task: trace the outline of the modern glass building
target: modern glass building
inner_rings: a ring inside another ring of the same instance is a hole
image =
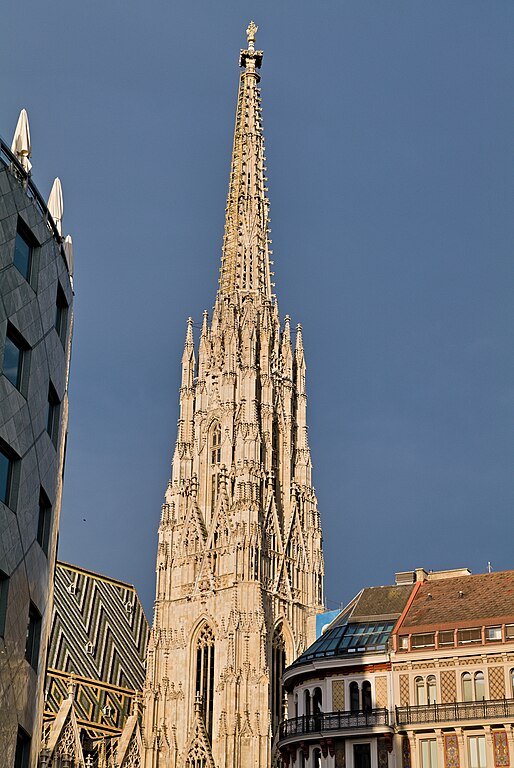
[[[43,704],[43,687],[51,613],[53,582],[59,523],[68,411],[67,392],[71,343],[73,290],[68,257],[60,231],[27,171],[4,142],[0,140],[0,750],[2,766],[22,768],[36,765]]]

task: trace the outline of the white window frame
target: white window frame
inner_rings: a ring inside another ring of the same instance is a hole
[[[419,758],[420,768],[438,768],[438,747],[436,738],[427,738],[425,739],[419,739]],[[424,745],[427,744],[427,750],[428,762],[422,758],[424,758]]]
[[[369,744],[370,748],[371,764],[371,768],[378,768],[378,757],[377,740],[376,738],[360,739],[345,739],[345,765],[349,768],[354,768],[353,753],[353,748],[355,744]]]
[[[480,734],[476,735],[471,735],[467,737],[468,767],[469,768],[487,768],[487,743],[485,734]],[[472,762],[472,742],[477,741],[476,746],[478,761],[475,763]],[[481,751],[480,746],[483,746],[483,755],[480,754]],[[484,759],[482,763],[481,757]]]

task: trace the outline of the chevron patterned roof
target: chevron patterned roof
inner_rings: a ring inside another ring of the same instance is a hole
[[[149,627],[136,591],[132,585],[59,561],[56,567],[53,622],[48,660],[45,720],[51,720],[57,713],[62,700],[67,694],[66,680],[73,673],[78,686],[76,701],[78,705],[77,718],[91,735],[120,733],[130,711],[130,705],[136,690],[142,690],[145,677],[144,663],[149,634]]]

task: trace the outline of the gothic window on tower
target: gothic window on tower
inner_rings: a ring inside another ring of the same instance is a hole
[[[214,681],[214,656],[215,644],[213,631],[209,625],[203,624],[198,632],[196,640],[196,695],[201,698],[202,715],[209,738],[212,741],[213,705]]]
[[[274,631],[272,643],[271,685],[271,699],[272,731],[274,737],[278,732],[279,724],[284,715],[284,694],[281,680],[286,664],[285,643],[281,626],[277,626]]]
[[[221,460],[221,428],[218,422],[215,422],[212,428],[211,435],[211,465],[219,465]]]
[[[221,428],[219,422],[214,422],[211,428],[210,451],[211,477],[211,487],[210,491],[211,495],[211,515],[214,515],[217,499],[219,494],[220,482],[220,477],[219,470],[221,459]]]

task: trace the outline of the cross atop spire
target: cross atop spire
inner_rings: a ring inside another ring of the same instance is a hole
[[[266,193],[265,161],[258,74],[262,61],[262,51],[255,50],[255,38],[258,27],[251,21],[247,30],[248,49],[240,51],[240,66],[244,68],[240,78],[226,214],[224,238],[220,275],[219,296],[236,300],[247,294],[252,294],[267,302],[272,300],[268,231],[269,220],[268,216],[269,202]]]

